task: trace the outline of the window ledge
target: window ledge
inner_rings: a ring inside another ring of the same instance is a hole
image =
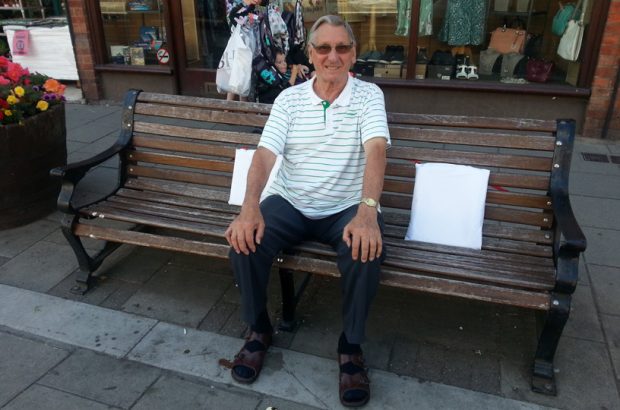
[[[170,75],[174,72],[171,67],[162,65],[146,65],[142,66],[136,65],[110,64],[103,64],[94,66],[96,71],[115,72],[127,72],[145,74],[163,74]]]
[[[389,88],[393,87],[413,89],[430,89],[447,90],[470,91],[489,92],[515,94],[542,95],[554,96],[588,98],[592,91],[588,88],[582,88],[569,85],[551,84],[537,84],[533,83],[525,84],[508,84],[481,80],[477,81],[452,80],[438,80],[432,79],[416,80],[390,79],[374,77],[361,77],[360,79],[374,83],[381,87]]]

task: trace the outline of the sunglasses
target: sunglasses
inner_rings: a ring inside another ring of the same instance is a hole
[[[315,49],[317,53],[321,55],[325,55],[329,54],[332,50],[332,46],[326,44],[320,45],[316,45],[311,43],[312,47]],[[345,54],[351,51],[353,47],[353,43],[349,44],[340,44],[333,47],[336,51],[337,54]]]

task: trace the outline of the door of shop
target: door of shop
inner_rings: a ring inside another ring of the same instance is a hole
[[[226,21],[226,1],[200,0],[182,0],[170,2],[172,25],[175,31],[176,67],[178,71],[179,88],[182,95],[204,96],[215,92],[213,88],[217,66],[225,48],[231,32]]]

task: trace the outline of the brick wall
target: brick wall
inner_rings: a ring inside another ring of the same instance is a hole
[[[613,104],[613,116],[608,128],[607,139],[620,140],[620,95],[619,91],[615,101],[611,101],[612,94],[619,68],[620,50],[620,0],[611,0],[610,6],[592,86],[592,93],[586,110],[585,121],[583,129],[583,137],[602,138],[605,120],[609,107]]]
[[[76,57],[81,87],[85,98],[89,101],[99,100],[101,96],[100,88],[97,81],[94,68],[93,46],[89,35],[88,24],[88,20],[86,16],[86,11],[85,0],[67,0],[67,7],[71,22],[74,40],[74,49]]]

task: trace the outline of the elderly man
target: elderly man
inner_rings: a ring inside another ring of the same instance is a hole
[[[280,251],[306,240],[317,240],[331,245],[337,253],[341,280],[343,328],[338,344],[340,401],[346,406],[366,405],[370,397],[369,383],[360,345],[365,339],[365,324],[370,306],[378,287],[381,261],[384,256],[382,236],[383,222],[379,205],[386,161],[386,150],[390,143],[383,94],[376,85],[350,77],[348,72],[356,59],[355,40],[350,26],[338,16],[323,16],[315,22],[309,33],[309,58],[317,73],[312,80],[285,90],[276,100],[264,129],[248,175],[247,190],[240,214],[227,229],[226,238],[231,246],[230,259],[241,294],[243,319],[250,325],[251,333],[233,363],[232,377],[240,383],[253,383],[260,373],[266,352],[271,343],[273,330],[266,308],[266,291],[272,260]],[[282,165],[264,200],[258,203],[278,154],[284,155]]]

